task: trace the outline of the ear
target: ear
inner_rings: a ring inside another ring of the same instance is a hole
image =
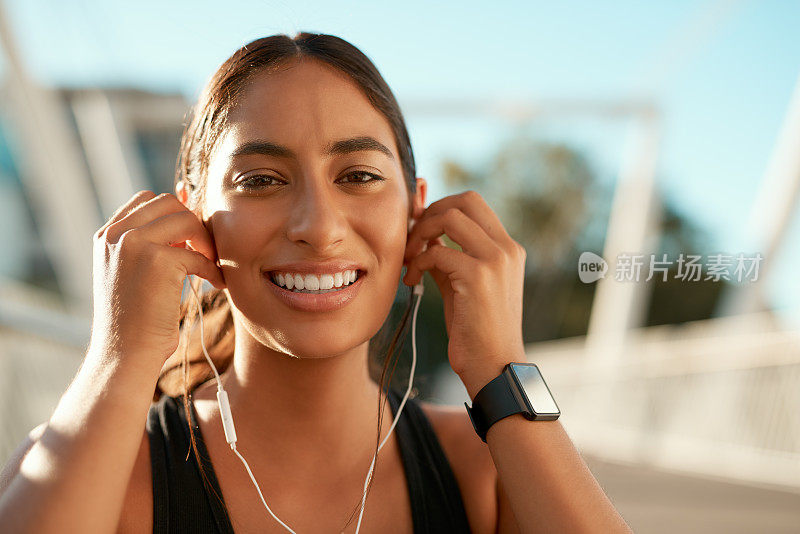
[[[179,201],[188,209],[189,196],[191,193],[187,183],[181,179],[175,186],[175,194]],[[191,211],[196,215],[203,221],[203,214],[196,209]]]
[[[421,177],[416,177],[416,191],[412,199],[411,217],[414,222],[421,217],[425,210],[425,205],[427,193],[427,183],[425,179]],[[413,224],[411,220],[409,222],[409,228]]]
[[[181,203],[189,209],[188,203],[190,192],[186,182],[182,180],[175,185],[175,195]],[[214,249],[215,258],[216,256],[217,258],[216,243],[214,239],[213,226],[210,220],[205,220],[202,215],[195,210],[193,212],[200,220],[203,225],[209,233]],[[218,259],[216,264],[219,266]],[[191,244],[191,240],[187,243]]]
[[[175,194],[179,201],[188,209],[190,209],[188,205],[190,192],[188,185],[185,181],[181,180],[175,186]],[[204,219],[204,214],[200,211],[203,208],[199,208],[194,210],[191,210],[198,218],[209,232],[213,239],[213,230],[209,220]]]
[[[187,205],[188,199],[189,194],[187,184],[182,179],[175,185],[176,196],[182,204]]]

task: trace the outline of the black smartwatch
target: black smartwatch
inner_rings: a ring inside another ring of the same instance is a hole
[[[471,407],[465,402],[466,408],[476,433],[485,443],[488,430],[498,420],[520,412],[529,420],[556,420],[560,415],[560,411],[536,364],[512,362],[506,365],[500,375],[489,382],[476,394]]]

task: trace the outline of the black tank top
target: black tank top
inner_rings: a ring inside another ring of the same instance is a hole
[[[191,450],[189,430],[184,414],[182,397],[163,396],[150,406],[146,427],[150,446],[153,488],[153,534],[201,533],[234,534],[231,522],[220,501],[222,493],[198,426],[196,413],[192,404],[190,412],[198,451],[211,487],[204,485],[195,455]],[[408,486],[415,534],[424,533],[469,533],[470,529],[459,488],[451,468],[429,421],[416,400],[409,397],[395,428]],[[393,417],[403,397],[395,391],[389,388],[388,398]]]

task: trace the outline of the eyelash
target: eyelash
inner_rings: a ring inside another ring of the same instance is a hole
[[[246,189],[257,189],[261,187],[268,187],[268,185],[259,186],[257,185],[252,185],[255,178],[263,178],[271,180],[279,180],[276,177],[267,175],[254,175],[238,182],[242,186]],[[358,185],[368,185],[374,182],[386,180],[384,178],[372,173],[364,171],[355,171],[345,175],[344,178],[356,175],[365,175],[371,177],[371,180],[359,182],[349,182]],[[272,186],[276,184],[268,184]]]

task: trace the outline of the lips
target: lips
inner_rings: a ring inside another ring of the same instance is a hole
[[[272,271],[265,271],[261,273],[271,289],[282,303],[288,307],[298,311],[307,312],[325,312],[338,310],[352,301],[358,294],[367,273],[359,268],[356,281],[340,290],[319,294],[294,292],[278,285],[272,279]]]

